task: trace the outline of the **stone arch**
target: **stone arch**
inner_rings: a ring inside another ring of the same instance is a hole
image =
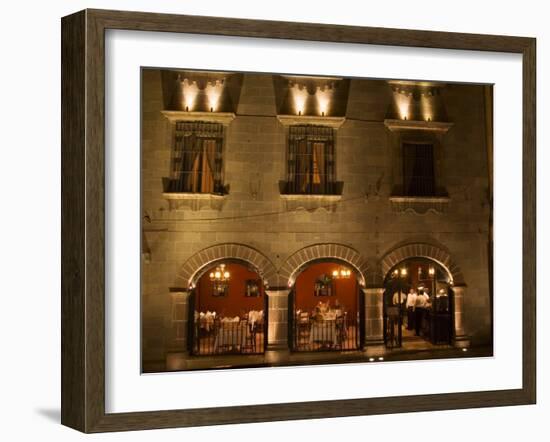
[[[177,277],[179,280],[183,280],[186,287],[192,287],[196,282],[197,277],[200,276],[202,269],[212,263],[225,259],[230,259],[243,261],[252,265],[258,272],[266,287],[272,286],[276,286],[277,278],[277,272],[271,261],[264,255],[255,249],[247,245],[232,243],[226,243],[213,246],[203,249],[192,256],[183,264]]]
[[[392,267],[405,260],[410,258],[419,257],[431,259],[445,268],[451,277],[454,285],[465,285],[464,278],[462,272],[451,256],[449,252],[438,246],[427,243],[412,243],[395,248],[386,254],[381,260],[381,276],[383,280]]]
[[[279,273],[281,281],[286,282],[289,287],[292,286],[297,275],[306,264],[312,261],[327,259],[335,259],[346,263],[353,267],[358,272],[360,285],[365,286],[368,269],[368,265],[359,252],[345,245],[333,243],[327,244],[317,244],[306,247],[297,251],[288,258],[280,269]]]

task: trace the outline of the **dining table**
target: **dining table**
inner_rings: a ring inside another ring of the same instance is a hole
[[[309,339],[311,344],[316,343],[337,345],[338,341],[338,335],[337,331],[336,318],[332,319],[324,319],[320,321],[316,320],[312,322],[310,331],[310,335]]]
[[[233,348],[245,346],[250,334],[250,332],[247,321],[242,321],[237,317],[221,321],[216,336],[214,344],[214,348],[216,352],[220,348],[226,348],[233,347]]]

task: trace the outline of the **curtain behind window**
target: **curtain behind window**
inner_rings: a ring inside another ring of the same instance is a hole
[[[321,126],[292,126],[289,130],[288,157],[287,192],[301,194],[331,194],[334,180],[333,128]]]
[[[403,143],[403,180],[404,194],[412,196],[429,196],[435,194],[434,159],[433,156],[433,144]]]
[[[214,171],[215,167],[216,145],[216,140],[212,139],[202,140],[202,153],[201,176],[201,184],[200,191],[204,193],[210,193],[214,192]]]
[[[310,148],[309,144],[305,138],[300,140],[297,144],[296,163],[296,174],[295,178],[296,186],[297,193],[307,193],[309,189],[310,184],[311,162]]]
[[[220,124],[196,122],[178,122],[176,126],[176,139],[173,160],[173,175],[169,187],[169,191],[174,192],[206,193],[223,192],[221,167],[222,163],[223,128]]]
[[[324,142],[313,142],[313,153],[312,182],[314,187],[315,193],[326,193],[327,173],[326,169],[325,152],[326,146]]]

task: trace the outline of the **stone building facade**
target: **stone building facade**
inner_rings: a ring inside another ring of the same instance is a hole
[[[406,258],[422,257],[434,260],[449,272],[455,291],[454,329],[456,346],[490,346],[492,337],[490,274],[491,172],[491,88],[481,85],[421,83],[375,80],[306,78],[259,74],[205,73],[144,69],[142,73],[142,352],[144,365],[163,362],[170,353],[185,351],[188,325],[188,296],[204,268],[222,259],[236,259],[252,264],[264,281],[269,304],[268,349],[284,349],[287,345],[288,294],[298,271],[309,262],[332,257],[351,266],[357,272],[365,299],[365,345],[382,344],[382,296],[387,271]],[[223,191],[206,194],[169,191],[178,121],[203,121],[223,125],[221,171]],[[288,174],[288,142],[290,127],[304,125],[325,126],[333,129],[336,190],[324,195],[297,195],[283,190]],[[436,186],[428,196],[409,195],[403,188],[403,142],[431,142]],[[208,89],[216,96],[209,101]]]

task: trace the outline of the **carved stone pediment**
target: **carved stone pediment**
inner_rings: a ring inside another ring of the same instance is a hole
[[[290,211],[304,210],[309,211],[323,210],[329,212],[335,212],[339,202],[343,197],[340,195],[313,195],[291,194],[281,194],[280,197],[284,200],[285,206],[285,210]]]
[[[176,210],[189,209],[193,211],[198,211],[202,209],[221,210],[225,201],[226,195],[221,195],[206,193],[174,193],[164,192],[163,197],[169,202],[169,210]]]
[[[400,213],[411,213],[419,215],[424,215],[430,212],[440,214],[446,213],[450,202],[450,198],[445,196],[429,197],[394,196],[390,196],[390,201],[393,212]]]

